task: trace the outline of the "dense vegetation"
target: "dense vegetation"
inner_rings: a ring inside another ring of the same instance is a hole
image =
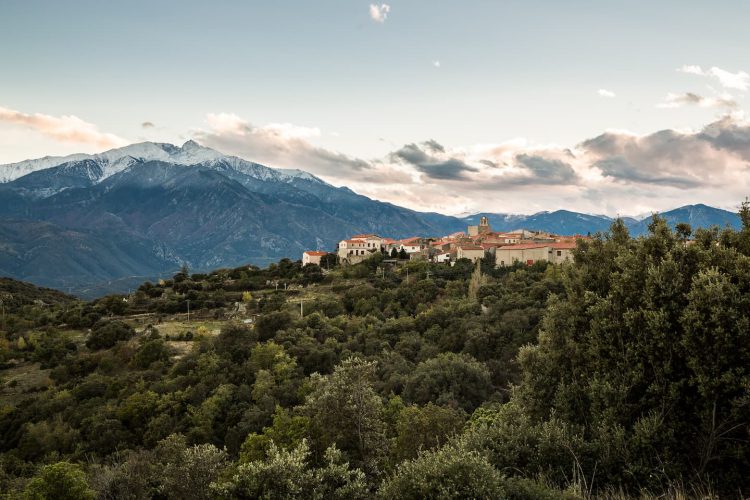
[[[0,349],[0,489],[10,498],[553,498],[624,497],[685,491],[689,495],[748,496],[750,484],[750,209],[744,206],[742,230],[697,230],[683,224],[672,232],[662,218],[654,218],[648,236],[633,240],[620,220],[605,234],[580,243],[573,264],[494,269],[490,258],[477,267],[464,260],[452,267],[415,262],[387,265],[380,255],[356,266],[326,270],[285,260],[266,269],[247,267],[191,275],[186,268],[170,280],[145,284],[129,296],[110,296],[86,304],[62,295],[25,299],[20,288],[7,300]]]

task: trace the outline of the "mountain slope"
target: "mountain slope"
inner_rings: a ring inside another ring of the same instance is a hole
[[[702,228],[708,228],[714,226],[721,228],[730,227],[734,229],[740,229],[742,225],[739,214],[701,204],[695,204],[682,207],[661,213],[660,216],[665,218],[669,225],[672,227],[681,222],[690,224],[693,229]],[[648,232],[648,226],[654,217],[649,217],[628,226],[633,236],[643,235]]]
[[[368,198],[343,187],[337,188],[302,170],[278,170],[218,152],[189,141],[182,146],[156,143],[140,143],[94,155],[75,155],[63,158],[44,158],[0,167],[0,179],[10,179],[0,185],[0,274],[52,287],[87,293],[126,289],[135,277],[147,279],[175,270],[184,263],[196,271],[249,263],[263,265],[287,256],[296,260],[305,249],[333,250],[338,241],[356,233],[375,233],[396,238],[412,236],[439,236],[463,230],[486,215],[495,230],[508,231],[520,228],[543,230],[561,234],[584,234],[608,230],[612,218],[561,210],[531,215],[479,214],[463,218],[417,212]],[[727,224],[738,227],[737,215],[700,204],[664,213],[671,223],[686,221],[697,227]],[[649,221],[625,220],[635,235],[644,232]]]
[[[461,220],[437,214],[423,214],[361,196],[345,188],[337,188],[303,171],[280,171],[187,143],[182,148],[168,145],[136,145],[34,171],[0,186],[0,231],[5,231],[0,252],[0,273],[48,286],[77,290],[99,289],[97,282],[118,280],[127,276],[151,277],[186,264],[195,270],[252,263],[263,265],[284,257],[298,258],[305,249],[333,249],[339,240],[359,232],[379,232],[397,237],[439,234],[464,227]]]
[[[480,213],[463,219],[469,224],[477,224],[482,216],[486,216],[494,230],[501,231],[511,231],[520,228],[552,232],[558,234],[584,234],[608,230],[613,221],[610,217],[598,215],[591,215],[563,210],[559,210],[552,212],[541,212],[531,215],[521,215]]]

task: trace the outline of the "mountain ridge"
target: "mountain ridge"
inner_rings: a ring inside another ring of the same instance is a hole
[[[419,212],[358,194],[346,187],[335,187],[301,169],[275,169],[210,149],[189,140],[181,146],[159,143],[140,143],[94,155],[81,155],[35,160],[0,166],[0,179],[17,176],[0,184],[0,274],[67,291],[108,290],[106,283],[125,283],[128,277],[139,276],[145,279],[175,270],[184,264],[197,270],[253,264],[264,265],[286,257],[297,260],[304,250],[333,250],[337,242],[355,233],[376,233],[397,238],[416,236],[441,236],[462,230],[487,215],[494,230],[507,231],[522,228],[565,234],[585,234],[608,230],[614,218],[559,209],[530,215],[483,213],[457,218],[433,212]],[[663,213],[671,224],[686,221],[699,228],[712,225],[740,227],[738,215],[698,203]],[[635,236],[646,233],[649,219],[624,218],[627,225]],[[20,164],[29,171],[18,177]]]

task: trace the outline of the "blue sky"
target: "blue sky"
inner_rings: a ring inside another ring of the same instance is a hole
[[[748,160],[741,142],[705,141],[705,126],[738,135],[746,131],[744,113],[750,57],[750,3],[690,1],[398,1],[378,2],[342,1],[150,1],[108,2],[0,0],[0,164],[39,156],[98,151],[142,139],[181,143],[189,139],[274,166],[302,168],[375,197],[416,208],[454,213],[479,209],[524,212],[562,208],[608,213],[631,213],[668,208],[690,200],[733,207],[750,191],[741,179]],[[656,143],[660,129],[677,133],[664,145]],[[586,142],[608,131],[607,141]],[[692,155],[672,153],[675,144]]]

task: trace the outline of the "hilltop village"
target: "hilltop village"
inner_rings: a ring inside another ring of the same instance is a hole
[[[393,259],[406,260],[424,260],[436,263],[452,264],[461,259],[468,259],[475,262],[489,254],[494,257],[497,267],[513,266],[516,262],[531,265],[539,261],[561,263],[570,260],[577,240],[583,238],[579,235],[569,236],[562,236],[544,232],[521,229],[510,232],[497,232],[493,231],[486,217],[482,217],[478,225],[468,226],[466,233],[459,232],[439,238],[433,237],[414,237],[398,240],[380,236],[376,234],[358,234],[339,242],[335,254],[339,262],[346,265],[359,263],[378,252],[385,253]],[[321,264],[329,253],[322,251],[305,251],[302,258],[302,264]]]

